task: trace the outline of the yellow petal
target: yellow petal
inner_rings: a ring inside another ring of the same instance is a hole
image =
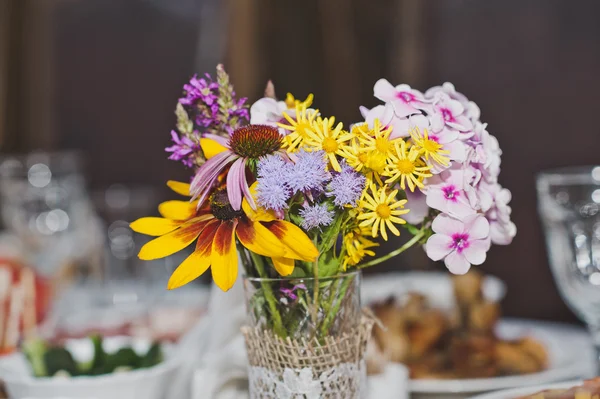
[[[196,211],[197,201],[191,202],[187,201],[172,200],[161,203],[158,208],[160,214],[164,217],[168,219],[177,220],[185,220],[189,219],[194,216]]]
[[[208,138],[200,138],[200,145],[202,149],[204,155],[207,160],[222,152],[227,150],[227,148],[220,144],[216,141]]]
[[[135,232],[152,236],[161,236],[170,232],[174,230],[182,224],[172,220],[156,217],[144,217],[135,221],[130,224],[130,228]]]
[[[238,261],[235,243],[235,228],[237,221],[229,222],[222,222],[217,230],[212,243],[211,256],[211,270],[213,279],[216,285],[223,291],[228,291],[234,284],[237,277],[238,269]]]
[[[190,193],[190,184],[171,180],[167,182],[167,186],[172,190],[178,194],[185,196],[191,196]]]
[[[281,276],[287,276],[291,274],[293,272],[295,263],[294,259],[281,257],[279,258],[274,258],[276,257],[272,258],[272,259],[274,267]]]
[[[206,225],[198,239],[195,251],[182,262],[173,273],[170,278],[167,287],[169,290],[178,288],[190,282],[200,276],[207,270],[211,263],[211,253],[212,243],[217,229],[220,225],[220,222],[214,221]]]
[[[249,219],[253,221],[270,221],[278,219],[275,214],[272,210],[267,210],[264,208],[257,206],[256,210],[252,209],[252,208],[245,198],[244,198],[242,202],[242,208],[244,212]],[[255,203],[257,203],[257,194],[256,190],[258,182],[256,182],[251,185],[249,189],[251,194],[254,199]]]
[[[315,261],[319,254],[318,250],[308,236],[297,226],[287,221],[275,220],[264,224],[276,237],[286,245],[286,252],[284,256],[289,258],[302,260],[310,262]]]
[[[169,256],[185,248],[193,242],[197,237],[206,223],[204,222],[198,222],[194,219],[189,222],[185,223],[182,227],[172,232],[157,238],[149,242],[142,247],[138,255],[141,260],[150,260],[157,259]]]
[[[236,236],[243,245],[251,251],[257,254],[270,257],[280,257],[284,255],[285,251],[285,246],[278,238],[259,222],[240,220],[240,221],[236,229]]]

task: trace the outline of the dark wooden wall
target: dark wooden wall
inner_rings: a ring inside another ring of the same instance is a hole
[[[269,0],[233,0],[226,2],[191,0],[52,0],[22,0],[43,24],[29,32],[27,24],[10,31],[23,40],[15,76],[24,84],[7,98],[18,99],[19,111],[9,115],[11,130],[4,129],[4,150],[75,147],[87,152],[91,182],[96,185],[120,182],[160,185],[168,178],[184,178],[185,170],[167,159],[161,149],[167,145],[173,120],[172,110],[182,84],[195,71],[210,70],[217,59],[225,60],[240,93],[257,99],[269,77],[273,79],[281,96],[289,90],[301,96],[314,92],[320,110],[349,122],[359,119],[358,104],[373,106],[372,85],[382,75],[395,83],[405,82],[421,89],[450,80],[481,107],[483,118],[504,149],[502,183],[513,191],[513,215],[520,232],[511,246],[493,248],[483,269],[504,279],[509,287],[504,311],[507,315],[565,320],[575,320],[558,296],[549,271],[535,205],[534,176],[539,169],[553,166],[599,163],[598,110],[600,106],[600,2],[593,0],[380,0],[307,0],[300,2]],[[383,268],[433,267],[418,250],[388,264]],[[213,12],[208,20],[201,15]]]

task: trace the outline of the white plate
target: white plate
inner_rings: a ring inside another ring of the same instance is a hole
[[[568,389],[574,386],[579,385],[583,382],[580,381],[573,381],[571,382],[555,384],[539,385],[525,388],[511,389],[507,390],[503,390],[481,395],[474,396],[469,399],[513,399],[520,396],[529,395],[542,391],[552,389]]]
[[[502,319],[498,326],[498,333],[502,338],[509,339],[529,335],[539,340],[549,350],[550,366],[547,370],[533,374],[492,378],[443,380],[429,379],[411,380],[409,386],[410,391],[416,393],[441,395],[446,394],[472,394],[496,390],[523,387],[572,379],[592,375],[594,371],[594,349],[587,332],[582,328],[565,324],[515,319]],[[372,277],[365,277],[362,292],[363,303],[367,305],[379,301],[384,300],[390,296],[399,296],[412,291],[420,292],[427,296],[433,307],[450,310],[454,305],[454,297],[450,276],[446,273],[424,272],[408,272],[383,274]],[[488,276],[484,281],[483,289],[485,297],[491,300],[501,300],[505,293],[505,286],[498,278]]]

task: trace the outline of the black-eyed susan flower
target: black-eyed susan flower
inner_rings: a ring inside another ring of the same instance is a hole
[[[273,213],[259,208],[255,211],[245,199],[242,204],[243,210],[235,211],[229,202],[227,193],[223,190],[218,190],[211,195],[207,205],[197,210],[194,202],[172,201],[162,204],[159,208],[162,217],[147,217],[139,219],[130,225],[133,230],[140,233],[158,237],[143,246],[139,254],[140,259],[149,260],[167,257],[183,249],[196,242],[196,247],[193,253],[184,260],[172,274],[168,284],[169,289],[177,288],[188,283],[201,275],[210,267],[215,284],[224,291],[229,290],[235,282],[238,272],[238,259],[236,247],[236,240],[247,249],[259,255],[270,257],[277,272],[285,277],[293,272],[295,260],[314,261],[318,255],[318,251],[306,234],[298,227],[289,222],[277,219]],[[189,194],[189,184],[170,182],[169,186],[181,194]]]
[[[382,187],[378,189],[372,184],[368,191],[360,202],[362,211],[356,219],[361,220],[359,227],[371,227],[371,232],[373,237],[377,237],[380,233],[384,240],[388,240],[387,228],[396,236],[400,236],[400,231],[396,228],[395,224],[405,224],[406,221],[398,217],[409,212],[404,206],[408,200],[397,200],[396,196],[399,190],[394,190],[390,191],[387,186]]]

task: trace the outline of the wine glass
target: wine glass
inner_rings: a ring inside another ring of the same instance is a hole
[[[600,366],[600,166],[590,166],[588,167],[571,167],[545,171],[539,174],[537,178],[538,210],[544,229],[551,268],[560,293],[567,304],[587,325],[597,352],[596,363]]]

